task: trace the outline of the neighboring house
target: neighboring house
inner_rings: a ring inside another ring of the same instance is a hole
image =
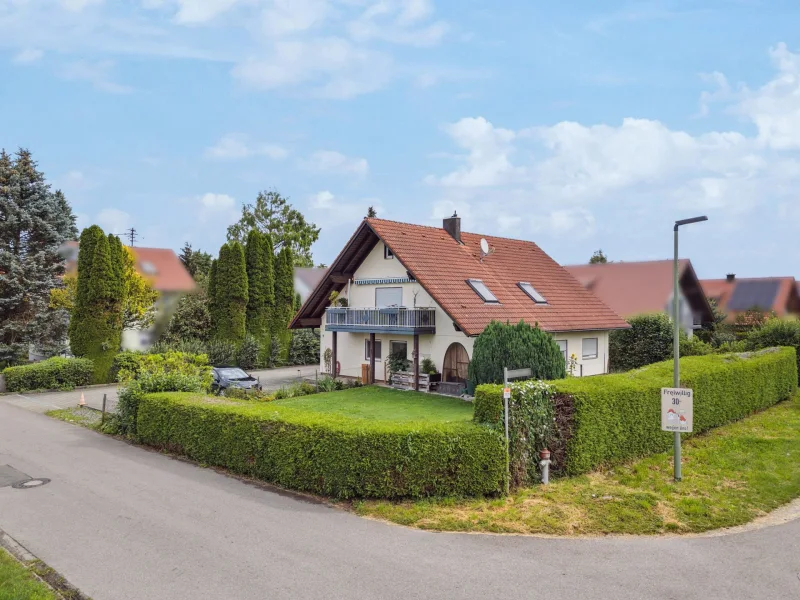
[[[728,274],[725,279],[702,280],[701,284],[708,298],[715,300],[721,311],[727,314],[727,321],[733,322],[738,314],[754,308],[767,312],[773,311],[779,318],[796,317],[800,316],[800,299],[797,283],[794,277],[738,278],[733,274]]]
[[[196,283],[174,251],[170,249],[131,247],[136,259],[136,267],[139,274],[149,280],[153,288],[160,293],[156,305],[156,324],[148,329],[127,329],[123,331],[122,346],[123,350],[145,350],[154,342],[158,324],[163,324],[163,321],[171,315],[182,295],[195,291]],[[62,249],[62,254],[66,259],[66,273],[75,274],[77,270],[77,260],[79,248],[78,242],[67,242]]]
[[[294,282],[295,292],[299,294],[302,302],[305,302],[311,293],[321,281],[327,271],[327,268],[303,267],[295,267],[294,272]]]
[[[664,312],[673,317],[674,272],[672,259],[658,261],[626,262],[574,265],[565,267],[578,281],[618,314],[627,319],[636,315]],[[682,258],[679,262],[679,311],[681,328],[691,337],[693,331],[713,322],[713,313],[699,280],[689,260]]]
[[[586,289],[533,242],[462,233],[458,216],[444,220],[442,229],[377,219],[365,218],[289,326],[296,328],[320,327],[322,331],[321,366],[325,371],[324,350],[330,349],[342,375],[361,378],[365,365],[372,365],[371,379],[385,380],[387,355],[402,351],[415,366],[424,358],[432,359],[445,381],[465,381],[475,339],[492,320],[515,323],[523,320],[553,334],[566,358],[573,353],[577,356],[576,376],[607,373],[609,330],[628,327],[627,323]],[[330,307],[328,298],[333,290],[348,298],[348,307]],[[481,250],[482,238],[488,246],[489,254],[484,256]]]

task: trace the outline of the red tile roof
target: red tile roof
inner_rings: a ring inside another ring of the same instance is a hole
[[[701,280],[700,282],[707,297],[716,301],[719,308],[728,315],[728,321],[733,321],[738,313],[747,311],[735,311],[728,309],[727,305],[737,285],[743,282],[776,282],[778,286],[771,306],[768,310],[773,310],[778,317],[784,317],[794,314],[800,314],[800,295],[795,277],[779,277],[745,278],[736,277],[732,282],[725,279],[715,279]]]
[[[617,313],[625,318],[641,314],[664,312],[672,296],[673,286],[673,260],[658,260],[635,262],[617,262],[601,264],[589,264],[564,266],[574,277]],[[712,319],[711,311],[703,297],[699,282],[688,259],[680,259],[679,264],[679,275],[684,294],[697,296],[689,299],[695,309],[701,310],[707,321]]]
[[[536,323],[546,331],[604,330],[629,327],[625,321],[584,287],[533,242],[468,233],[461,233],[463,244],[456,242],[444,229],[377,219],[365,219],[366,223],[391,249],[395,255],[467,335],[477,335],[493,320]],[[486,304],[465,281],[480,278],[499,300],[499,304]],[[517,282],[529,282],[547,301],[547,305],[537,305],[518,287]],[[485,238],[493,252],[480,261],[480,239]]]

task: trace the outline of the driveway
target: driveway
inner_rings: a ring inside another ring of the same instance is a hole
[[[240,600],[323,598],[440,599],[445,598],[637,599],[645,598],[718,600],[800,598],[800,521],[741,534],[704,538],[663,538],[551,539],[482,535],[438,534],[403,528],[361,518],[327,506],[269,490],[4,403],[0,402],[0,466],[7,464],[28,475],[52,479],[48,485],[29,489],[0,488],[0,527],[95,600],[197,600],[226,598]]]
[[[117,400],[117,385],[97,386],[64,392],[27,393],[0,395],[0,402],[6,402],[36,412],[44,413],[54,409],[67,408],[77,406],[82,393],[86,404],[93,408],[101,409],[105,394],[108,410],[113,410]],[[271,391],[300,380],[314,381],[318,365],[311,366],[289,367],[265,370],[251,371],[253,375],[259,378],[265,390]]]

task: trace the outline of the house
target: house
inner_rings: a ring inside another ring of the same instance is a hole
[[[796,317],[800,316],[800,295],[795,277],[738,278],[733,274],[728,274],[725,279],[716,279],[702,280],[701,284],[708,298],[714,300],[721,311],[727,314],[727,321],[733,322],[738,314],[743,313],[750,309],[756,309],[766,312],[773,312],[780,318]]]
[[[137,272],[148,280],[159,295],[156,305],[156,323],[148,329],[127,329],[123,331],[121,347],[125,350],[146,350],[155,340],[159,326],[163,327],[166,321],[175,309],[181,297],[196,290],[196,283],[172,249],[131,247],[136,261]],[[77,261],[80,243],[72,241],[64,244],[61,251],[66,260],[66,274],[73,274],[77,273]]]
[[[302,302],[306,301],[308,297],[321,281],[327,271],[327,268],[319,267],[295,267],[294,272],[294,286],[295,292],[299,294]]]
[[[626,319],[638,315],[664,312],[673,317],[674,264],[672,260],[570,265],[565,267],[577,280],[613,310]],[[693,331],[713,322],[713,313],[699,280],[689,259],[680,259],[679,264],[679,311],[681,328],[691,337]]]
[[[576,375],[593,375],[607,372],[609,330],[628,327],[627,323],[532,242],[461,232],[460,217],[444,219],[442,228],[409,224],[373,218],[364,219],[289,326],[293,328],[321,328],[321,368],[326,369],[325,350],[331,349],[332,361],[341,375],[359,377],[368,372],[371,381],[386,379],[386,357],[400,351],[414,364],[415,380],[421,359],[431,358],[445,381],[465,381],[475,339],[492,320],[515,322],[523,320],[553,334],[566,359],[572,354],[577,355]],[[329,296],[335,290],[348,299],[347,306],[330,306]]]

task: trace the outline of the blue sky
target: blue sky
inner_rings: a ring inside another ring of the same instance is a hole
[[[179,248],[184,241],[215,253],[243,202],[252,201],[260,189],[277,189],[323,229],[314,253],[317,262],[330,263],[372,203],[384,218],[434,225],[457,209],[465,230],[535,240],[560,263],[584,262],[599,246],[616,261],[671,257],[671,224],[675,219],[707,213],[711,221],[685,230],[682,248],[702,277],[800,275],[800,12],[790,0],[728,0],[652,2],[409,0],[0,0],[0,148],[29,147],[54,185],[63,188],[83,226],[96,222],[115,233],[134,225],[142,236],[141,245]]]

